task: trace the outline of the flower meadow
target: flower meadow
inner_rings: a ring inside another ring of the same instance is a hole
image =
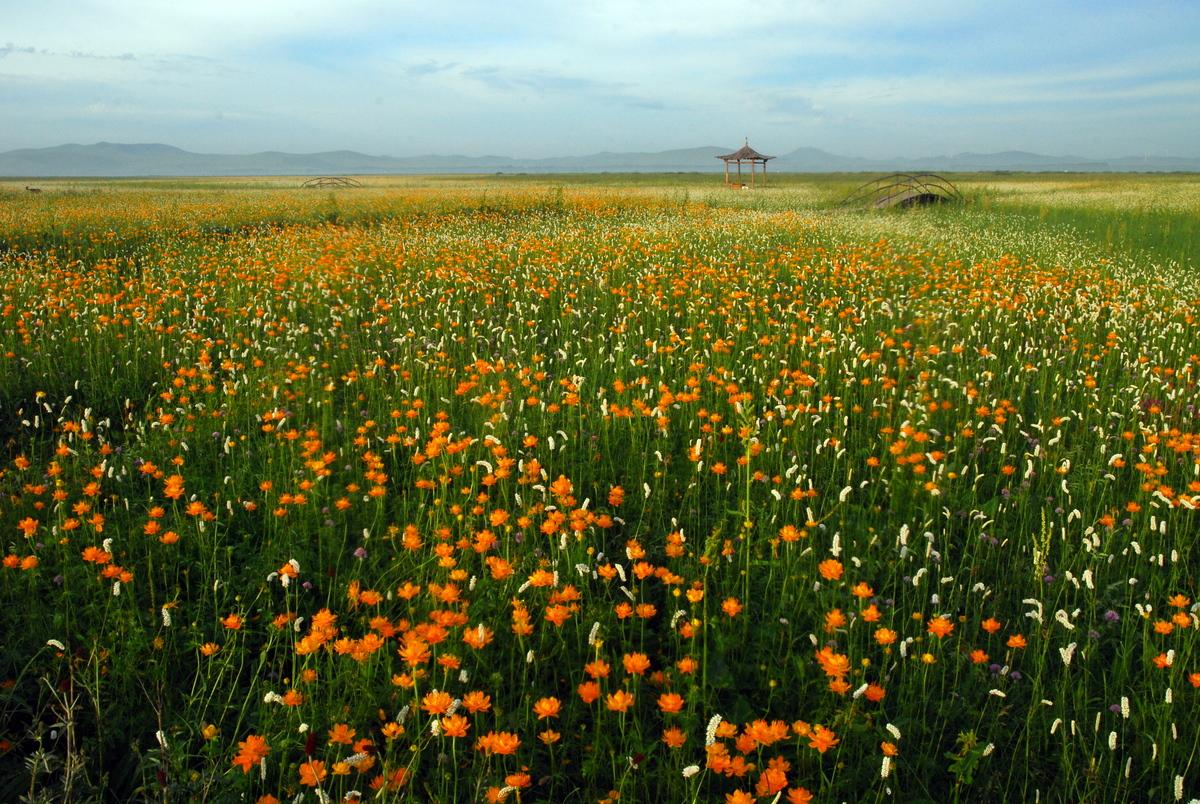
[[[996,210],[863,213],[709,197],[592,187],[546,189],[532,184],[313,193],[299,190],[114,188],[95,193],[0,194],[0,534],[0,596],[0,799],[7,801],[430,802],[1190,801],[1199,796],[1200,691],[1195,542],[1200,529],[1200,293],[1185,269],[1115,257],[1071,230],[1032,226]]]

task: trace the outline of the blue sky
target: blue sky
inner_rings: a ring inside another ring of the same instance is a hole
[[[950,0],[512,0],[341,0],[332,3],[309,0],[0,0],[0,151],[77,142],[161,142],[204,153],[303,152],[343,149],[398,156],[430,153],[527,157],[739,145],[746,136],[760,152],[779,155],[806,145],[841,154],[883,158],[1014,150],[1100,158],[1130,155],[1200,156],[1200,8],[1194,0],[1053,2]]]

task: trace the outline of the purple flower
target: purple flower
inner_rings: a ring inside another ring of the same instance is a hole
[[[1105,612],[1104,617],[1105,620],[1110,623],[1114,623],[1119,622],[1121,618],[1119,614],[1113,610],[1109,610]]]
[[[365,548],[359,546],[354,552],[355,557],[361,560],[366,558],[368,554]]]

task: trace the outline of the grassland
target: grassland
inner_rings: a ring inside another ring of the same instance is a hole
[[[296,179],[52,183],[40,194],[0,190],[0,426],[2,433],[0,596],[0,801],[554,801],[559,802],[1190,801],[1199,796],[1200,690],[1195,548],[1200,500],[1200,292],[1196,291],[1200,182],[1195,177],[955,176],[970,206],[877,214],[833,208],[859,177],[782,177],[766,191],[727,192],[706,176],[372,178],[365,190],[300,191]]]

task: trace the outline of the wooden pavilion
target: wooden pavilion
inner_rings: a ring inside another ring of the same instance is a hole
[[[776,157],[762,155],[749,147],[747,138],[744,147],[730,154],[716,157],[725,161],[725,184],[730,185],[735,184],[739,187],[746,187],[742,180],[742,163],[750,163],[750,186],[755,186],[757,182],[757,175],[755,171],[755,166],[761,164],[762,168],[761,175],[762,185],[766,185],[766,165],[767,161]],[[737,165],[737,179],[736,183],[730,181],[730,163]]]

